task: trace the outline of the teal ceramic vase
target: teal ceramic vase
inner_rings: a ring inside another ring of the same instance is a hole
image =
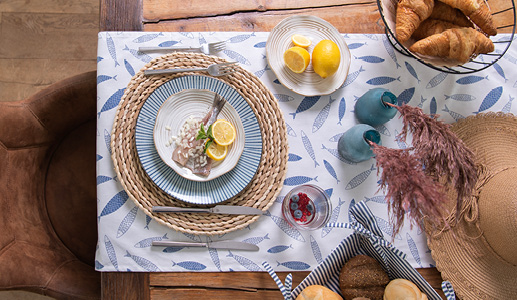
[[[375,88],[368,91],[358,99],[355,105],[354,111],[357,118],[360,123],[367,124],[375,127],[385,123],[394,117],[397,113],[397,109],[385,103],[397,104],[397,97],[392,93],[386,89],[382,88]]]
[[[373,142],[381,146],[381,140],[380,133],[376,129],[369,125],[365,124],[358,124],[346,131],[340,138],[338,142],[338,151],[341,156],[346,159],[353,162],[359,162],[367,160],[374,156],[373,152],[367,141]]]

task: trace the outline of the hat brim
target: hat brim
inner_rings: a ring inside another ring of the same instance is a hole
[[[469,220],[472,215],[468,213],[457,222],[451,221],[448,227],[436,228],[425,222],[425,230],[427,234],[427,241],[437,268],[441,273],[443,279],[450,281],[458,297],[462,299],[517,299],[517,267],[501,259],[493,250],[480,231],[477,218]],[[513,114],[491,113],[485,113],[463,119],[452,125],[451,129],[475,154],[476,163],[482,165],[486,173],[495,174],[511,168],[517,168],[517,119]],[[456,204],[454,192],[450,192],[446,208],[451,214],[448,219],[452,220]]]

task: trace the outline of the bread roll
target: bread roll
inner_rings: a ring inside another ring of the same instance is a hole
[[[413,283],[405,279],[399,279],[401,278],[392,280],[386,287],[383,300],[426,300],[428,299],[426,295],[420,291],[418,287]]]
[[[343,299],[340,295],[325,287],[320,285],[311,285],[307,287],[296,297],[296,300],[343,300]]]
[[[380,264],[374,258],[364,255],[357,255],[349,260],[343,267],[340,273],[340,288],[345,300],[350,300],[359,297],[364,297],[373,300],[382,300],[384,289],[390,280],[388,276]]]

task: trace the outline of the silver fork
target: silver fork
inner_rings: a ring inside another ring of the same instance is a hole
[[[164,69],[144,70],[144,75],[170,74],[182,72],[205,71],[209,74],[213,76],[222,76],[230,74],[236,71],[237,62],[228,62],[226,63],[213,64],[205,68],[191,68],[179,69],[181,68],[175,69]]]
[[[140,47],[138,51],[143,52],[167,52],[176,51],[197,52],[201,52],[208,55],[213,55],[226,49],[226,41],[221,41],[219,42],[215,42],[201,45],[200,47],[144,47]]]

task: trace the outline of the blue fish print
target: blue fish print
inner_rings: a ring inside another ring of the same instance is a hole
[[[257,43],[253,46],[256,48],[265,48],[266,46],[266,42],[260,42],[258,43]]]
[[[310,268],[310,267],[311,266],[306,263],[299,261],[289,261],[281,263],[277,261],[277,266],[281,266],[280,265],[292,270],[306,270]]]
[[[351,212],[352,207],[356,204],[355,199],[353,198],[350,203],[349,205],[348,212],[348,217],[349,223],[354,223],[356,220],[354,216]]]
[[[493,66],[496,71],[505,81],[506,83],[508,80],[505,75],[504,71],[500,65],[497,62],[493,64]]]
[[[294,113],[288,113],[293,116],[293,120],[294,118],[295,120],[296,114],[300,113],[309,109],[316,104],[321,97],[322,96],[312,96],[308,97],[304,97],[299,105],[297,109]]]
[[[280,102],[289,102],[294,100],[295,98],[293,96],[282,94],[274,94],[275,98]]]
[[[421,98],[420,102],[417,106],[417,107],[422,108],[424,103],[427,99],[425,97],[424,99],[422,95]]]
[[[287,131],[287,134],[290,136],[297,137],[297,135],[293,128],[289,125],[290,124],[285,123]]]
[[[437,102],[435,98],[436,97],[432,97],[431,101],[430,102],[430,113],[431,117],[435,115],[437,111]]]
[[[116,50],[115,47],[114,42],[112,38],[108,33],[107,35],[107,39],[106,39],[108,51],[115,63],[115,67],[119,66],[120,65],[117,60]]]
[[[105,129],[104,130],[104,139],[107,149],[111,156],[111,145],[110,147],[111,141],[111,136],[109,132]]]
[[[246,58],[242,55],[232,50],[231,50],[225,49],[227,50],[223,50],[223,53],[227,55],[229,57],[233,59],[241,64],[247,65],[251,65],[251,62]]]
[[[356,60],[357,59],[358,59],[368,63],[381,63],[385,61],[386,60],[382,58],[377,56],[367,55],[369,56],[364,56],[358,57],[354,56]]]
[[[341,198],[339,198],[337,207],[334,207],[332,210],[331,216],[329,220],[329,223],[336,223],[338,220],[341,208],[341,207],[345,202],[346,201],[342,201]],[[321,235],[322,238],[329,234],[332,231],[333,227],[323,227]]]
[[[400,240],[402,239],[398,233],[396,237],[393,237],[394,234],[392,226],[389,223],[389,222],[377,216],[374,216],[378,225],[381,230],[394,239]]]
[[[165,247],[162,251],[162,252],[167,253],[174,253],[179,251],[187,247],[175,247],[171,246],[169,247]]]
[[[464,101],[464,102],[468,101],[472,101],[476,99],[476,97],[472,95],[466,94],[455,94],[451,95],[443,95],[445,96],[445,100],[452,99],[458,101]]]
[[[128,73],[132,76],[136,75],[135,74],[135,72],[133,68],[129,62],[125,59],[124,60],[124,65]]]
[[[400,133],[396,130],[395,129],[395,134],[396,136],[395,141],[397,144],[399,149],[407,149],[408,147],[408,146],[401,138]]]
[[[367,84],[374,85],[382,85],[390,83],[394,81],[400,81],[400,76],[396,78],[387,76],[378,76],[380,77],[376,77],[369,79],[371,80],[366,81]]]
[[[197,242],[201,242],[201,238],[200,236],[188,233],[182,233],[184,236],[192,240]]]
[[[111,180],[114,178],[111,177],[102,175],[98,175],[100,176],[97,176],[96,180],[96,184],[98,185]]]
[[[130,49],[126,44],[125,47],[123,50],[129,51],[134,57],[146,63],[149,63],[152,59],[152,57],[146,54],[135,49]]]
[[[413,239],[409,234],[410,233],[406,233],[406,237],[409,248],[411,253],[413,257],[420,267],[422,267],[421,261],[417,247],[417,246]]]
[[[500,98],[502,94],[503,90],[502,86],[493,89],[489,92],[482,102],[478,110],[479,111],[473,112],[476,114],[480,112],[488,109],[494,105]]]
[[[102,159],[104,157],[100,156],[102,155],[96,154],[96,161],[98,161]]]
[[[97,56],[97,63],[98,63],[104,59],[103,57]]]
[[[289,177],[284,180],[284,185],[293,186],[297,185],[301,185],[311,181],[314,180],[314,181],[318,181],[317,178],[319,176],[314,177],[314,178],[306,176],[292,176],[294,177]]]
[[[338,125],[342,125],[342,123],[341,123],[346,111],[346,101],[344,97],[342,97],[339,103],[338,112]]]
[[[315,119],[313,124],[312,131],[314,133],[320,129],[321,128],[328,117],[330,110],[331,104],[337,99],[332,99],[332,97],[329,97],[329,103],[320,111]]]
[[[463,119],[466,117],[456,112],[452,111],[445,105],[443,111],[449,113],[449,115],[456,121],[460,121],[458,120]]]
[[[155,264],[148,260],[142,257],[134,255],[131,255],[129,251],[126,251],[126,253],[125,257],[129,257],[130,258],[141,267],[146,270],[150,272],[153,272],[160,271],[160,270]]]
[[[380,133],[387,136],[391,136],[391,134],[388,128],[383,124],[379,125],[374,128]]]
[[[172,41],[172,40],[170,41],[166,41],[159,44],[158,43],[158,47],[170,47],[175,45],[180,42],[176,41]]]
[[[406,61],[405,64],[406,68],[411,75],[416,79],[417,79],[417,82],[420,83],[420,78],[419,80],[418,75],[412,65]]]
[[[363,34],[364,36],[372,40],[378,41],[376,40],[378,40],[378,36],[374,34]]]
[[[112,79],[116,81],[117,79],[116,80],[117,75],[113,76],[103,75],[98,75],[97,78],[97,84],[101,83],[108,80]]]
[[[350,50],[357,49],[363,46],[367,45],[366,41],[365,43],[354,43],[348,44],[348,47]]]
[[[104,242],[107,254],[109,259],[111,263],[115,268],[118,272],[118,263],[116,255],[116,252],[112,243],[109,238],[105,235],[104,238]]]
[[[469,75],[456,80],[456,83],[464,85],[468,85],[473,84],[485,79],[488,80],[488,75],[484,77],[480,76],[473,75]]]
[[[254,32],[250,34],[243,34],[232,37],[231,38],[227,40],[227,42],[232,43],[239,43],[248,39],[251,37],[255,36],[255,34]]]
[[[206,269],[206,267],[205,265],[198,262],[192,261],[184,261],[176,263],[177,262],[172,261],[172,266],[178,266],[187,270],[192,271],[200,271]]]
[[[313,236],[311,234],[310,239],[310,243],[312,252],[318,264],[320,264],[323,260],[321,251],[319,246],[317,242]]]
[[[267,239],[270,239],[268,235],[270,234],[266,234],[265,236],[261,237],[251,237],[243,240],[243,242],[244,242],[257,245],[258,244],[263,241]]]
[[[347,185],[345,189],[348,190],[352,189],[358,186],[362,183],[368,178],[372,171],[376,169],[374,165],[372,165],[372,167],[368,170],[362,172],[354,177]]]
[[[300,156],[295,154],[289,153],[288,156],[288,161],[291,161],[292,162],[301,160],[303,158]]]
[[[149,225],[152,219],[150,216],[146,215],[146,222],[145,222],[146,224],[144,228],[144,229],[148,229],[149,231]]]
[[[356,80],[360,73],[364,71],[365,71],[361,65],[359,70],[349,74],[346,79],[344,83],[341,85],[339,89],[343,88],[349,85]]]
[[[445,80],[445,79],[448,75],[448,73],[442,72],[440,72],[440,73],[433,77],[428,83],[426,87],[428,89],[433,88],[437,86]]]
[[[267,251],[269,253],[275,254],[276,253],[280,253],[287,250],[288,249],[293,248],[291,243],[291,245],[280,245],[269,248]]]
[[[102,270],[100,269],[104,268],[104,264],[103,266],[99,261],[95,260],[95,269],[98,270]]]
[[[154,237],[147,238],[142,240],[138,242],[133,246],[136,248],[144,248],[149,247],[151,246],[153,241],[161,241],[165,239],[168,239],[167,234],[167,233],[162,236]]]
[[[180,34],[190,39],[194,39],[195,38],[192,32],[179,32]]]
[[[341,137],[344,133],[345,132],[341,132],[337,134],[336,134],[329,138],[329,141],[332,142],[338,142]]]
[[[326,150],[335,157],[339,159],[341,161],[350,165],[356,165],[357,163],[350,161],[342,157],[339,153],[337,149],[333,148],[328,148],[324,145],[322,143],[322,149]]]
[[[511,111],[512,103],[515,98],[510,95],[509,96],[509,100],[502,109],[501,111],[504,113],[509,113]]]
[[[275,224],[285,233],[290,237],[296,240],[301,242],[305,242],[305,238],[303,236],[299,231],[288,224],[283,217],[280,217],[273,215],[268,211],[266,211],[265,215],[270,217]]]
[[[116,107],[119,103],[124,93],[125,89],[126,88],[122,88],[118,90],[113,94],[112,94],[104,104],[99,113],[98,111],[98,117],[100,117],[101,113],[112,109]]]
[[[302,142],[304,146],[305,149],[315,163],[315,167],[319,166],[319,164],[316,159],[315,153],[311,143],[308,137],[304,132],[302,129],[301,134]]]
[[[328,161],[324,160],[323,159],[324,165],[329,174],[335,179],[336,179],[337,183],[341,182],[340,181],[337,177],[336,171],[335,170],[331,164]]]
[[[116,211],[123,205],[124,205],[129,197],[127,193],[123,190],[122,190],[110,199],[106,205],[103,209],[99,217],[98,216],[99,222],[101,217],[112,213]]]
[[[219,257],[218,250],[213,248],[208,248],[208,251],[212,261],[219,271],[222,271]],[[207,242],[212,242],[212,239],[209,237],[207,237]]]
[[[263,269],[251,260],[242,256],[236,255],[234,255],[230,250],[229,253],[227,256],[228,257],[234,258],[238,263],[250,271],[256,272],[261,271]]]
[[[405,89],[397,98],[397,105],[400,106],[403,104],[408,104],[411,100],[414,95],[415,91],[415,87],[413,87],[411,88]]]
[[[163,36],[163,33],[159,32],[161,33],[146,34],[132,40],[134,41],[131,42],[136,43],[142,43],[150,41],[160,36]]]
[[[277,79],[275,79],[274,81],[273,79],[273,83],[280,85],[281,85],[281,82]]]
[[[117,233],[117,238],[118,238],[124,235],[129,229],[133,223],[136,218],[138,208],[136,205],[134,208],[130,210],[121,222],[118,228]]]
[[[266,71],[270,70],[269,66],[267,64],[264,69],[260,70],[255,72],[255,75],[260,78]]]
[[[207,43],[207,42],[203,35],[200,33],[198,37],[199,44],[202,45],[206,43]]]
[[[325,192],[328,196],[329,197],[331,197],[333,193],[333,188],[328,188],[330,189],[326,189]]]
[[[383,40],[383,44],[388,54],[392,59],[395,62],[397,70],[400,66],[401,67],[396,56],[394,49],[392,45],[389,41],[387,37],[383,37],[382,42]]]
[[[367,202],[371,201],[377,203],[383,204],[387,204],[386,200],[384,195],[379,195],[381,196],[376,196],[369,198],[365,197],[365,202]]]

